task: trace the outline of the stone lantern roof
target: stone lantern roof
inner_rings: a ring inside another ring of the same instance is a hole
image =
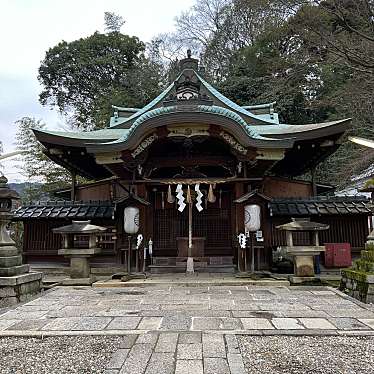
[[[8,183],[8,179],[3,175],[1,176],[0,177],[0,199],[7,199],[20,200],[20,198],[19,194],[15,191],[9,188],[7,184]]]
[[[281,225],[275,227],[280,230],[291,231],[317,231],[328,230],[330,225],[310,221],[310,218],[292,218],[292,221],[288,223]]]
[[[59,234],[88,234],[86,235],[98,233],[108,230],[106,229],[108,228],[104,227],[95,225],[91,224],[91,223],[90,219],[86,221],[72,221],[72,224],[57,228],[53,229],[53,232]]]

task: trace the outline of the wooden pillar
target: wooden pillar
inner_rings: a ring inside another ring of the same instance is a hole
[[[241,255],[245,252],[239,249],[239,245],[238,242],[237,237],[239,233],[244,233],[244,204],[235,204],[235,234],[234,232],[235,249],[234,256],[235,262],[238,266],[238,270],[240,269],[244,269],[244,257]],[[237,182],[234,186],[234,196],[235,196],[234,200],[238,198],[244,194],[244,184]]]
[[[75,171],[71,171],[71,201],[75,201],[76,199],[76,175]]]
[[[316,184],[315,177],[316,168],[314,166],[311,170],[311,176],[312,190],[312,194],[313,196],[317,196],[317,188]]]
[[[139,205],[140,217],[140,232],[143,236],[143,242],[141,246],[143,248],[147,245],[149,238],[148,230],[149,226],[148,222],[149,218],[148,207],[143,205]],[[145,185],[146,184],[141,184],[137,185],[137,195],[142,198],[147,200],[147,191]],[[143,251],[138,251],[138,260],[140,265],[140,269],[144,268],[143,267],[144,256],[143,255]]]
[[[236,204],[235,207],[236,214],[235,227],[236,234],[237,236],[240,232],[244,232],[244,208],[243,204]],[[234,191],[235,195],[235,200],[244,194],[244,184],[242,183],[235,183]]]

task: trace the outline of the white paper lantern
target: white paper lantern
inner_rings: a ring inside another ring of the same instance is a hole
[[[244,218],[245,230],[251,232],[255,232],[261,229],[261,209],[259,205],[252,204],[250,205],[246,205],[244,209]]]
[[[138,232],[139,228],[139,209],[136,207],[126,207],[124,210],[124,231],[128,234],[135,234]]]

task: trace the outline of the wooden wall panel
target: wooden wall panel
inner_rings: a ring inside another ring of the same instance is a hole
[[[110,182],[107,183],[98,185],[88,186],[82,187],[77,189],[76,196],[76,200],[87,201],[111,200],[110,187]]]
[[[290,198],[309,197],[313,196],[313,191],[311,183],[307,182],[297,181],[291,181],[286,179],[270,177],[265,177],[263,184],[263,193],[269,197],[286,198]]]
[[[330,229],[319,233],[319,235],[321,244],[328,243],[340,243],[345,242],[350,243],[353,250],[356,251],[364,247],[369,232],[367,220],[367,217],[363,215],[351,215],[349,216],[328,216],[312,217],[312,221],[328,224],[330,225]],[[286,217],[274,217],[270,219],[271,225],[271,235],[269,245],[274,248],[286,245],[285,231],[280,231],[275,228],[278,225],[286,223],[290,221],[290,218]],[[297,233],[295,244],[299,245],[308,244],[308,236],[304,233]]]

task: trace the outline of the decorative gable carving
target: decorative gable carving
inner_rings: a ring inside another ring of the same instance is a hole
[[[163,102],[164,106],[179,105],[196,105],[200,104],[205,105],[212,105],[213,103],[210,97],[205,94],[201,92],[201,83],[193,69],[185,69],[178,79],[174,83],[174,92]]]

